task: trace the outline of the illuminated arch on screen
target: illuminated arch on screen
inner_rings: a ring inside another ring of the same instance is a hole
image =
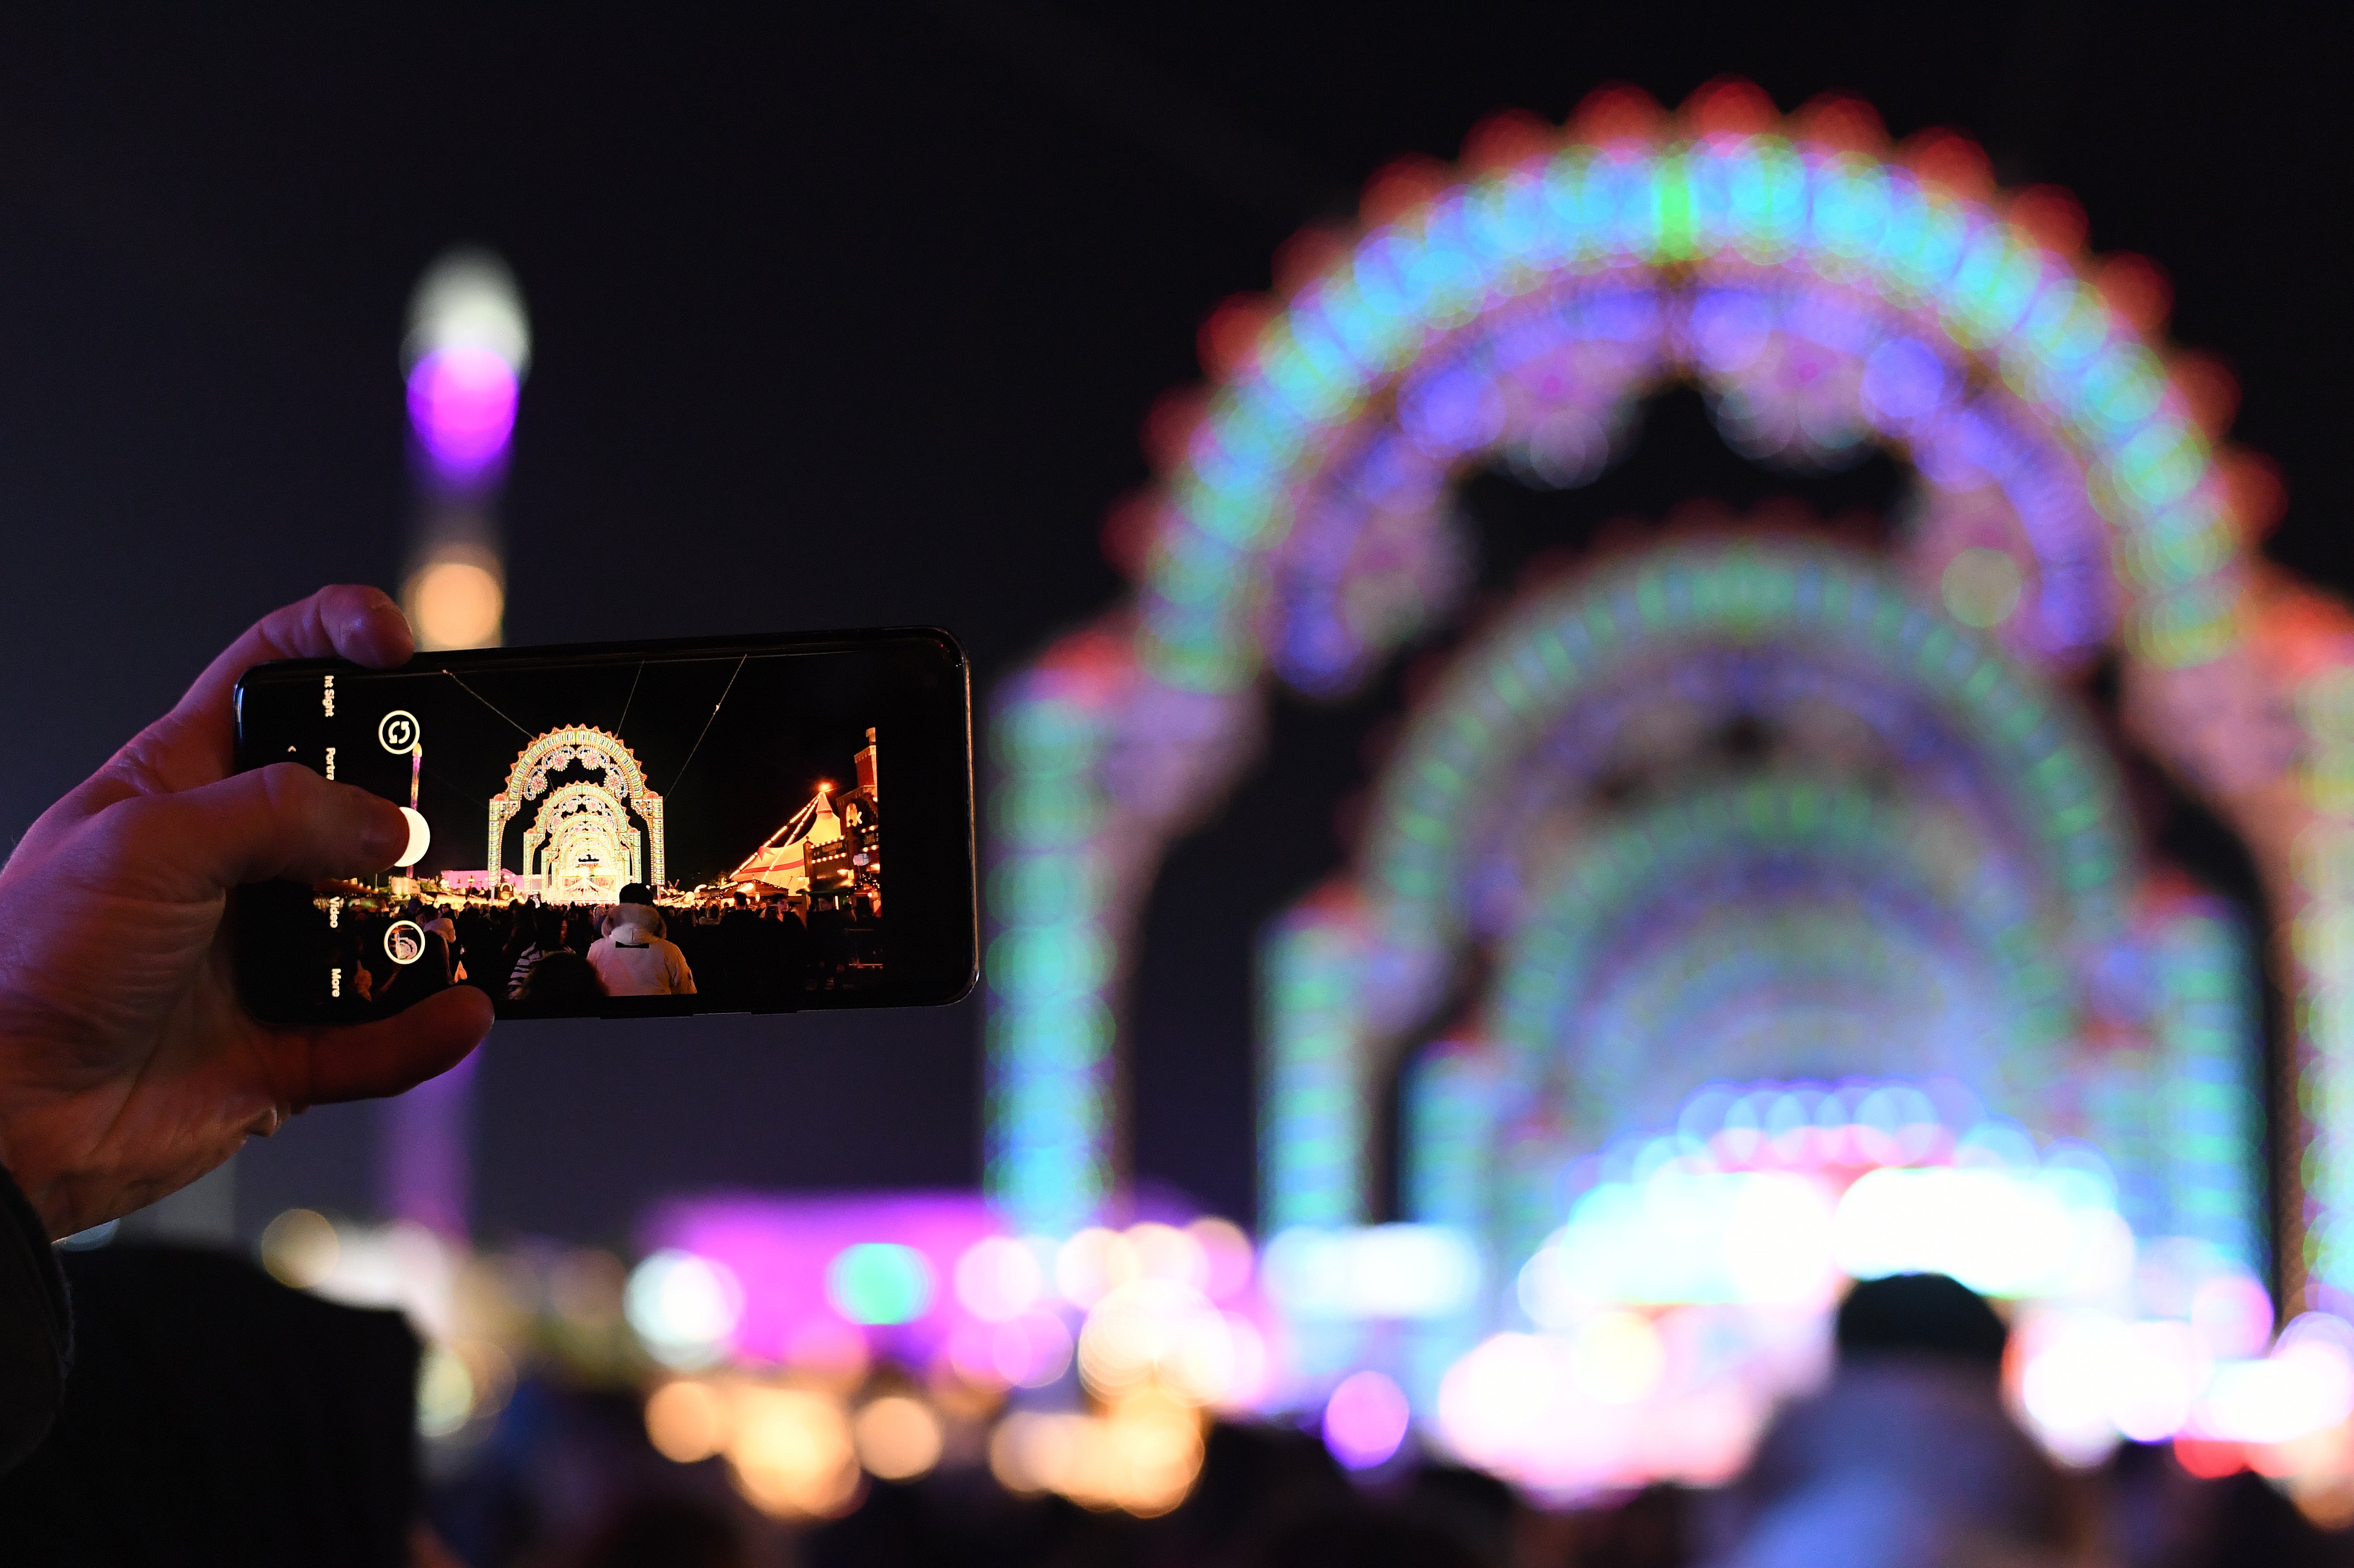
[[[575,840],[591,839],[605,859],[623,871],[620,882],[644,881],[644,861],[641,832],[631,822],[625,800],[605,783],[578,780],[550,789],[524,836],[525,874],[541,873],[553,879]]]
[[[535,737],[517,754],[503,789],[488,800],[487,866],[495,872],[504,865],[505,829],[526,801],[539,799],[550,789],[550,774],[570,768],[603,776],[602,785],[589,786],[578,781],[560,786],[526,832],[525,873],[530,874],[530,857],[538,842],[553,832],[566,811],[550,812],[558,798],[576,804],[587,799],[577,791],[592,788],[600,799],[622,810],[621,827],[630,831],[626,840],[617,832],[616,842],[626,846],[637,838],[626,817],[633,811],[642,824],[649,880],[657,885],[666,882],[663,799],[649,788],[632,750],[617,735],[595,726],[571,726],[550,730]],[[641,865],[633,849],[630,851],[633,872]]]

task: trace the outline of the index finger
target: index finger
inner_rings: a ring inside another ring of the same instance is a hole
[[[308,1030],[270,1032],[266,1047],[277,1101],[291,1111],[313,1105],[396,1095],[453,1066],[481,1043],[493,1024],[493,1006],[485,992],[461,982],[423,1000],[391,1017],[364,1023]]]
[[[264,616],[212,662],[171,712],[125,747],[123,756],[165,790],[178,791],[226,778],[234,762],[233,703],[236,683],[249,668],[273,660],[339,656],[373,668],[398,665],[412,655],[413,641],[406,619],[389,597],[371,586],[331,586]]]

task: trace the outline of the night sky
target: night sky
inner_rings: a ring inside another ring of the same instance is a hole
[[[2236,435],[2283,463],[2292,499],[2271,554],[2341,589],[2354,487],[2341,452],[2348,353],[2342,54],[2287,11],[2152,22],[2146,7],[1825,8],[1470,7],[1119,7],[969,3],[866,20],[772,8],[743,22],[406,8],[367,31],[298,10],[236,23],[90,7],[0,23],[0,538],[5,541],[1,812],[13,832],[157,712],[242,624],[325,580],[393,582],[411,518],[398,353],[408,289],[449,243],[486,242],[513,263],[535,331],[506,505],[511,642],[917,623],[950,626],[973,652],[978,690],[1120,588],[1097,542],[1106,508],[1148,476],[1137,430],[1157,395],[1197,377],[1196,329],[1225,295],[1267,288],[1274,249],[1302,222],[1346,216],[1364,178],[1402,153],[1448,156],[1484,113],[1515,105],[1558,120],[1598,83],[1631,79],[1670,103],[1722,71],[1752,76],[1787,109],[1828,88],[1868,96],[1897,135],[1944,123],[1981,137],[2007,182],[2059,182],[2084,199],[2094,247],[2155,256],[2175,282],[2174,335],[2235,366],[2244,391]],[[482,1068],[477,1216],[484,1231],[618,1240],[650,1197],[699,1186],[968,1185],[979,1176],[980,1012],[977,1000],[949,1010],[790,1019],[500,1026]],[[1267,756],[1222,818],[1177,848],[1149,908],[1135,1001],[1139,1171],[1246,1216],[1252,1189],[1248,953],[1257,924],[1340,863],[1345,826],[1407,677],[1396,670],[1348,705],[1281,701]],[[1665,399],[1625,464],[1589,490],[1538,497],[1493,478],[1467,490],[1491,594],[1532,555],[1699,495],[1742,506],[1789,493],[1827,513],[1880,508],[1897,482],[1884,461],[1813,482],[1744,466],[1684,397]],[[298,1201],[366,1213],[374,1118],[366,1108],[315,1111],[239,1159],[239,1227]],[[2206,843],[2200,823],[2158,823],[2183,844]]]

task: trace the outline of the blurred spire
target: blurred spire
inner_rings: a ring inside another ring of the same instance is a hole
[[[504,575],[496,503],[504,481],[522,381],[529,369],[531,343],[528,319],[512,272],[494,253],[463,245],[446,251],[425,270],[413,294],[401,354],[420,498],[418,536],[402,595],[421,650],[493,646],[504,641]]]

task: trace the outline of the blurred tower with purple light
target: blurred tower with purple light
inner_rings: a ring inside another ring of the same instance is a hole
[[[530,363],[530,328],[511,272],[498,258],[483,249],[459,247],[445,253],[427,270],[414,294],[402,357],[420,501],[419,530],[402,598],[423,650],[495,646],[502,641],[505,580],[496,504],[504,485],[520,387]]]
[[[413,295],[401,354],[419,502],[417,528],[400,597],[421,651],[496,646],[502,642],[506,585],[497,503],[504,486],[520,388],[530,362],[530,328],[513,274],[498,256],[477,247],[456,247],[428,267]],[[377,1199],[387,1217],[417,1222],[448,1236],[466,1234],[471,1182],[471,1083],[476,1058],[387,1104],[381,1128]]]

